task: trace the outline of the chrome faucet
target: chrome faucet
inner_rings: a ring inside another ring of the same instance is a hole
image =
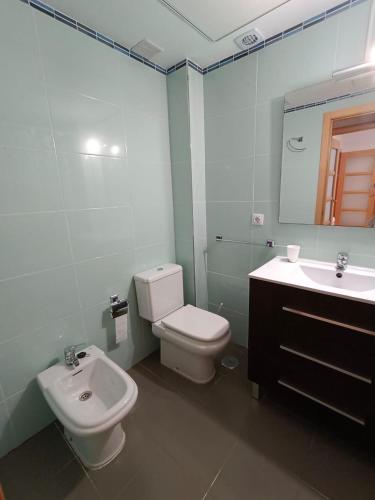
[[[340,272],[345,271],[347,267],[348,263],[349,257],[348,253],[344,252],[339,252],[337,255],[337,259],[336,270]]]
[[[70,345],[64,348],[64,357],[66,366],[70,367],[74,366],[75,367],[79,366],[79,360],[76,354],[77,349],[84,346],[86,344],[79,344],[75,345]]]

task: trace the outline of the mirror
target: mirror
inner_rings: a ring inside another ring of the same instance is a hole
[[[332,80],[292,92],[285,96],[283,139],[283,152],[280,197],[280,222],[291,223],[329,225],[337,225],[349,227],[375,227],[375,74],[368,74],[354,79],[338,81]]]

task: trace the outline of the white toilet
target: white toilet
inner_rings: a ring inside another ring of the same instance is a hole
[[[64,427],[64,433],[70,444],[85,466],[90,469],[101,469],[112,461],[123,449],[125,442],[125,435],[121,422],[133,407],[137,399],[138,392],[136,382],[100,349],[95,346],[91,346],[85,349],[86,355],[77,367],[67,367],[64,362],[58,363],[38,374],[37,379],[40,387],[50,407]]]
[[[231,337],[229,322],[222,317],[191,305],[184,306],[183,287],[183,272],[181,266],[174,264],[167,264],[140,273],[135,276],[139,313],[141,317],[152,322],[152,332],[161,339],[161,363],[194,382],[202,384],[209,382],[215,375],[214,357],[225,348]]]

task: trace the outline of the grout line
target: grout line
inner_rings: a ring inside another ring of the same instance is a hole
[[[202,500],[206,500],[207,496],[225,467],[231,457],[232,457],[235,450],[238,445],[238,438],[232,446],[227,456],[223,461],[223,462],[219,468],[219,469],[213,480],[202,498]]]

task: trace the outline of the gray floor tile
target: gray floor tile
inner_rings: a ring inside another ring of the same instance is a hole
[[[334,437],[322,431],[317,438],[309,455],[307,464],[304,469],[304,480],[315,489],[324,495],[334,500],[371,500],[375,499],[375,457],[352,445]]]
[[[159,460],[160,448],[154,441],[145,428],[139,423],[136,409],[131,414],[127,416],[123,424],[126,435],[126,440],[124,448],[116,459],[103,469],[96,471],[87,471],[98,490],[102,498],[106,500],[111,500],[118,496],[121,491],[142,471],[152,471],[154,464]],[[150,425],[152,425],[152,419],[150,419]]]
[[[7,500],[20,500],[38,498],[36,491],[43,482],[48,478],[52,478],[69,463],[74,460],[73,455],[54,424],[52,424],[15,450],[10,453],[0,461],[0,477],[6,496]]]
[[[53,478],[46,478],[43,484],[39,486],[38,491],[40,500],[101,500],[96,489],[88,478],[82,467],[77,461],[73,461],[63,469]]]
[[[166,453],[160,450],[153,464],[147,466],[140,470],[138,475],[123,492],[120,493],[116,500],[201,500],[204,492],[204,488],[200,479],[195,476],[190,470],[181,466],[171,457]]]
[[[266,500],[295,500],[300,484],[298,480],[287,471],[260,454],[257,450],[250,447],[243,443],[239,443],[234,449],[232,454],[225,464],[218,477],[209,491],[206,498],[208,500],[243,500],[247,499]]]
[[[182,466],[204,480],[206,484],[210,484],[217,471],[234,444],[236,437],[232,432],[219,424],[201,406],[192,403],[165,385],[161,379],[157,379],[142,368],[139,367],[130,371],[139,386],[139,398],[134,415],[141,426],[149,432],[152,438],[170,455]]]

